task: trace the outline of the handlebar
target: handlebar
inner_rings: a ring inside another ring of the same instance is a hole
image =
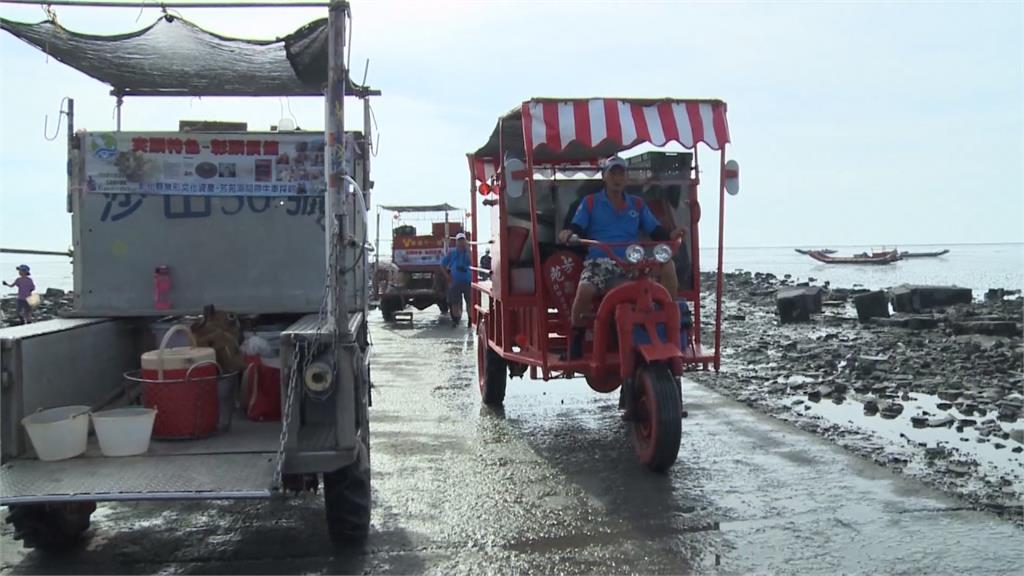
[[[647,256],[645,250],[645,259],[635,263],[626,261],[618,256],[612,248],[618,247],[639,246],[645,248],[665,245],[669,247],[674,257],[682,243],[682,238],[677,238],[666,241],[643,241],[621,242],[602,242],[578,237],[578,235],[574,234],[569,238],[569,242],[562,245],[572,247],[583,246],[602,249],[612,260],[625,269],[649,268],[655,266],[659,267],[665,264]]]

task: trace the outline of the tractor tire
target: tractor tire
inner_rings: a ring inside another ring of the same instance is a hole
[[[402,307],[399,300],[392,298],[385,298],[380,301],[380,309],[384,321],[389,323],[395,321],[395,313],[401,310]]]
[[[338,547],[347,547],[358,546],[365,542],[369,532],[371,509],[371,481],[368,444],[362,447],[355,462],[336,471],[323,474],[323,492],[328,533],[332,544]]]
[[[47,553],[65,553],[79,546],[84,540],[85,534],[91,523],[90,518],[96,507],[95,502],[76,502],[64,504],[31,504],[10,506],[6,522],[14,526],[14,540],[21,540],[24,548],[34,548]]]
[[[485,327],[482,323],[477,326],[479,335],[477,351],[478,369],[478,382],[483,404],[491,406],[499,406],[503,404],[506,388],[508,371],[507,370],[507,361],[488,346]]]
[[[667,471],[676,461],[681,441],[681,428],[682,412],[680,394],[677,382],[669,368],[663,364],[641,365],[634,380],[633,399],[633,441],[635,450],[640,461],[650,470],[661,473]]]

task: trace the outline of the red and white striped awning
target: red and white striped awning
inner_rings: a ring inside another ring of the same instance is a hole
[[[610,156],[644,143],[661,146],[674,141],[691,150],[702,142],[714,150],[720,150],[730,141],[725,102],[715,100],[636,99],[591,98],[587,99],[535,99],[525,102],[502,117],[485,145],[470,155],[473,176],[482,182],[492,177],[501,156],[525,160],[528,149],[534,165],[580,165]]]
[[[717,151],[729,140],[725,103],[720,101],[636,100],[604,99],[564,100],[544,100],[526,101],[522,106],[524,133],[528,147],[535,149],[545,145],[551,153],[558,153],[574,142],[586,148],[594,148],[609,140],[622,150],[643,143],[660,146],[674,141],[689,149],[702,142]]]
[[[535,99],[525,102],[501,118],[486,144],[469,156],[472,174],[478,182],[488,182],[495,174],[501,157],[525,160],[528,150],[531,155],[534,167],[584,166],[644,143],[660,146],[674,142],[692,150],[700,142],[715,150],[720,150],[730,141],[725,102],[713,100],[636,99],[590,98],[586,99]]]
[[[469,159],[472,173],[476,181],[481,182],[490,182],[492,178],[496,175],[497,161],[492,158],[477,158],[470,154]]]

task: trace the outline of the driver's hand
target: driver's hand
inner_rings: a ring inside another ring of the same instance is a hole
[[[672,232],[671,237],[672,240],[684,241],[686,237],[687,232],[686,228],[679,227],[681,228],[677,228]]]
[[[559,241],[564,244],[570,243],[570,239],[573,234],[572,230],[566,229],[559,232]]]

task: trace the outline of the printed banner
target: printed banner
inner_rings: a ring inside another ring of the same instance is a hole
[[[323,195],[326,188],[324,176],[324,133],[176,133],[98,132],[82,134],[85,182],[88,192],[110,194],[114,193],[170,195],[249,196]],[[355,149],[346,146],[349,157]]]
[[[413,265],[417,266],[440,265],[445,253],[444,246],[444,239],[432,236],[395,236],[393,242],[393,262],[398,265]]]
[[[418,266],[433,265],[440,265],[444,256],[444,248],[432,248],[430,249],[395,249],[393,252],[393,260],[396,265],[414,265]]]

